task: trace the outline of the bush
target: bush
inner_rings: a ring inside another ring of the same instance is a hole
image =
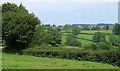
[[[91,44],[90,49],[97,50],[101,49],[104,50],[109,50],[110,48],[110,46],[104,42],[97,42],[99,43],[94,44],[96,43]]]
[[[96,32],[93,37],[92,40],[95,42],[107,42],[106,39],[106,34],[105,33],[97,32]]]
[[[68,38],[67,36],[65,44],[71,46],[76,46],[81,47],[81,44],[77,39],[73,38],[73,35],[68,35]]]
[[[119,53],[117,49],[111,50],[95,50],[97,51],[88,50],[90,51],[86,50],[82,50],[78,48],[79,49],[71,48],[61,48],[47,47],[41,47],[37,48],[30,48],[22,51],[22,54],[31,55],[39,57],[44,57],[55,58],[70,59],[85,61],[100,62],[104,63],[108,63],[116,66],[120,66],[119,59],[120,61],[119,57]]]
[[[95,45],[97,45],[98,49],[109,50],[110,48],[110,46],[104,42],[99,42]]]

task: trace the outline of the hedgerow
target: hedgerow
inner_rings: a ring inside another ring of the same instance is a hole
[[[24,50],[23,50],[21,54],[28,55],[36,56],[37,57],[44,57],[55,58],[70,59],[78,60],[83,61],[87,61],[98,62],[107,63],[111,64],[115,66],[120,66],[120,61],[119,63],[120,59],[120,54],[117,49],[113,50],[98,50],[94,51],[90,50],[84,50],[84,51],[78,48],[74,49],[76,48],[61,48],[47,47],[41,47],[39,48],[31,48]]]

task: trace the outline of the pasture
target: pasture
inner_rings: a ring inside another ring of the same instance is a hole
[[[79,40],[77,41],[80,41],[82,45],[82,47],[90,46],[93,42],[94,43],[93,41],[92,43],[92,38],[94,34],[94,33],[99,32],[109,34],[113,33],[112,32],[112,30],[82,30],[78,36],[75,36],[78,38],[75,38]],[[62,36],[62,43],[63,45],[66,41],[66,37],[68,36],[64,36],[68,34],[69,33],[65,33],[65,30],[62,30],[62,34],[65,34],[63,35]],[[106,39],[108,42],[108,36],[107,34]]]
[[[3,53],[2,56],[3,54],[2,61],[2,65],[3,63],[2,68],[5,69],[115,69],[119,68],[108,64],[105,64],[93,62],[84,61],[70,60],[64,59],[48,58],[37,57],[24,55],[19,55],[11,54]]]

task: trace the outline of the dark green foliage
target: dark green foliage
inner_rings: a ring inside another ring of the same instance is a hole
[[[106,27],[106,30],[109,30],[110,29],[108,24]]]
[[[96,30],[100,30],[100,28],[101,27],[97,26],[93,29]]]
[[[89,30],[91,29],[87,26],[85,26],[84,25],[83,30]]]
[[[8,3],[4,3],[2,6],[2,13],[6,13],[12,11],[13,12],[17,12],[15,13],[22,11],[20,12],[24,11],[28,12],[28,10],[26,10],[26,9],[21,3],[20,6],[18,6],[15,4],[14,4],[7,2]]]
[[[57,26],[60,27],[64,27],[61,25]]]
[[[113,33],[116,35],[119,35],[120,33],[120,24],[118,24],[116,23],[113,29]]]
[[[51,26],[54,27],[56,27],[56,25]]]
[[[60,32],[54,28],[50,27],[49,26],[48,30],[47,34],[48,33],[47,37],[48,43],[52,45],[52,46],[56,46],[57,44],[61,44],[62,36]]]
[[[30,47],[40,46],[49,42],[47,42],[47,39],[48,41],[47,36],[48,38],[46,29],[45,25],[42,25],[38,26],[35,28],[34,37],[32,40]]]
[[[66,30],[66,32],[70,32],[71,28],[71,25],[67,24],[64,25],[64,30]]]
[[[76,27],[77,28],[73,28],[72,30],[72,34],[75,36],[77,36],[81,31],[81,29]]]
[[[71,34],[67,36],[65,44],[70,46],[74,46],[81,47],[81,43],[76,39],[72,37],[75,36]]]
[[[93,37],[92,40],[95,42],[106,42],[106,34],[98,32],[96,32]]]
[[[32,37],[33,39],[34,34],[33,34],[35,30],[36,25],[40,24],[40,20],[36,17],[35,16],[34,14],[30,14],[26,11],[28,10],[23,10],[25,9],[21,4],[19,8],[17,5],[8,3],[6,5],[6,3],[2,5],[3,10],[2,25],[2,33],[3,37],[2,35],[3,41],[4,39],[6,43],[5,44],[11,49],[15,49],[20,50],[25,48],[28,47],[31,42]]]
[[[109,50],[110,48],[110,46],[104,42],[99,42],[95,45],[97,45],[97,49]]]
[[[52,26],[49,24],[44,25],[47,27],[48,27]]]
[[[83,61],[88,61],[97,62],[108,63],[116,66],[120,66],[119,59],[120,61],[119,54],[119,53],[117,49],[111,50],[107,51],[109,50],[95,50],[97,51],[84,50],[72,48],[61,48],[47,47],[40,47],[38,48],[33,48],[27,49],[22,51],[22,54],[31,55],[39,57],[44,57],[55,58],[70,59],[78,60]]]
[[[63,30],[59,27],[58,26],[56,30],[60,31]]]
[[[110,34],[108,38],[108,41],[110,45],[118,45],[118,39],[114,34]]]
[[[86,47],[85,49],[89,49],[96,50],[109,50],[110,48],[110,46],[104,42],[99,42],[91,44],[91,46],[90,47]]]

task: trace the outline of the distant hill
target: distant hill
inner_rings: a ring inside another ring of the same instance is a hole
[[[96,25],[101,26],[105,26],[109,25],[110,26],[114,26],[114,24],[108,24],[100,23]]]
[[[80,26],[105,26],[109,25],[110,26],[114,26],[114,24],[110,24],[100,23],[98,24],[73,24],[71,25],[75,27]]]
[[[96,26],[96,24],[72,24],[72,26]]]

